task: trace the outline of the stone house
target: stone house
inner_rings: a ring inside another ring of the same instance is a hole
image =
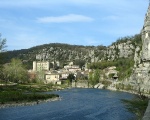
[[[45,79],[46,83],[50,83],[57,84],[58,81],[59,83],[60,79],[60,74],[58,73],[51,73],[49,74],[45,74]]]

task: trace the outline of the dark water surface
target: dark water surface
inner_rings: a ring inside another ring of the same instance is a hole
[[[16,107],[1,109],[0,110],[0,120],[134,120],[134,115],[128,112],[125,108],[124,104],[121,103],[120,99],[131,99],[135,96],[134,95],[127,93],[119,92],[115,92],[107,90],[89,89],[70,89],[66,90],[56,92],[53,92],[59,94],[62,98],[62,100],[53,102],[43,103],[36,105],[32,106]]]

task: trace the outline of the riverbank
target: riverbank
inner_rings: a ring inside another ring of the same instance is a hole
[[[101,89],[105,89],[113,91],[118,91],[125,92],[137,95],[139,95],[139,93],[134,90],[127,90],[121,89],[117,89],[114,85],[106,86],[104,84],[100,83],[96,84],[94,87],[90,85],[89,85],[87,81],[79,81],[75,83],[75,82],[72,83],[72,87],[75,88],[90,88]],[[146,94],[142,93],[140,94],[143,95],[149,98],[150,98],[150,94]]]
[[[29,102],[23,102],[17,103],[13,102],[4,104],[0,104],[0,109],[12,107],[26,106],[30,106],[37,105],[43,103],[57,101],[62,99],[59,97],[55,97],[57,98],[52,98],[44,100],[40,100]]]
[[[53,101],[60,100],[60,99],[59,95],[55,94],[46,94],[42,92],[52,91],[56,91],[61,89],[60,86],[53,86],[49,84],[50,85],[44,85],[32,84],[26,85],[18,84],[16,85],[10,85],[0,86],[0,108],[15,107],[19,106],[34,105],[39,104],[45,102],[49,102]]]
[[[107,87],[109,88],[105,88],[112,91],[116,91],[125,92],[137,95],[139,95],[139,93],[132,90],[129,90],[117,89],[113,87]],[[150,98],[150,94],[146,94],[142,93],[140,94],[146,97]]]
[[[149,103],[145,113],[142,120],[150,120],[150,101],[149,99]]]

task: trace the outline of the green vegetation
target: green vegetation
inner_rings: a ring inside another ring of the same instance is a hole
[[[74,65],[79,65],[80,69],[81,68],[85,65],[85,60],[76,59],[74,62]]]
[[[102,70],[108,67],[115,66],[116,66],[116,70],[119,71],[118,76],[119,76],[119,80],[123,80],[125,78],[129,77],[131,75],[133,66],[134,66],[134,62],[133,58],[120,58],[120,59],[113,61],[105,61],[97,62],[89,64],[88,63],[88,68],[93,69],[98,69]]]
[[[47,99],[59,97],[59,95],[53,94],[39,94],[35,93],[25,94],[21,92],[13,91],[9,92],[1,92],[0,95],[0,102],[1,104],[13,102],[19,103],[20,102],[29,102],[41,100],[45,100]]]
[[[3,73],[3,77],[7,83],[7,81],[10,81],[15,83],[19,83],[17,82],[22,83],[20,82],[24,83],[25,83],[28,78],[27,70],[25,69],[21,61],[22,60],[17,59],[13,59],[10,61],[12,62],[4,65]]]
[[[0,86],[0,104],[8,103],[12,103],[17,102],[15,103],[22,102],[28,102],[41,100],[45,100],[47,99],[59,97],[60,96],[55,94],[51,94],[37,93],[39,92],[51,90],[53,89],[52,86],[53,85],[45,85],[41,86],[43,85],[31,84],[27,84],[29,85],[20,85],[4,86]]]
[[[104,88],[106,88],[112,84],[112,82],[110,81],[104,80],[100,82],[106,87]]]
[[[129,41],[133,44],[131,45],[138,46],[142,46],[141,34],[137,34],[133,36],[128,36],[120,38],[115,42],[111,44],[114,45],[128,42]]]
[[[6,39],[1,38],[1,33],[0,36],[0,81],[3,73],[2,72],[4,60],[4,55],[2,54],[1,53],[5,51],[6,45]]]
[[[76,82],[74,74],[73,75],[72,73],[68,75],[67,80],[63,83],[66,84],[68,85],[69,88],[70,84],[71,86],[74,79],[75,81]]]
[[[143,117],[145,112],[148,105],[148,103],[149,99],[147,97],[143,97],[141,100],[141,97],[139,97],[131,100],[127,100],[123,99],[122,102],[126,105],[126,109],[130,111],[131,112],[136,115],[138,120],[142,120]]]
[[[10,62],[12,58],[17,58],[21,60],[26,66],[27,69],[32,69],[32,62],[37,59],[36,58],[35,55],[38,54],[46,53],[49,55],[46,55],[45,60],[47,59],[51,62],[55,60],[60,62],[60,68],[61,68],[70,61],[73,61],[82,68],[83,64],[88,62],[90,63],[94,56],[95,58],[99,60],[106,60],[111,59],[111,56],[107,56],[107,52],[106,52],[108,48],[107,47],[102,45],[96,46],[89,46],[73,45],[57,43],[52,43],[50,44],[46,44],[38,46],[33,47],[29,49],[25,49],[19,50],[9,51],[1,53],[0,54],[1,56],[5,56],[3,61],[4,63],[8,63]],[[117,44],[130,42],[133,46],[140,46],[140,48],[142,44],[140,43],[142,42],[140,33],[139,35],[138,33],[137,35],[129,37],[129,36],[121,38],[118,39],[117,42],[113,43],[112,45],[117,45]],[[117,51],[113,54],[115,55],[114,57],[116,61],[118,58],[118,54],[117,54],[120,50],[115,46],[114,50]],[[133,58],[134,54],[129,57]],[[133,54],[134,52],[134,47],[133,49]],[[91,51],[93,51],[92,55],[91,52]]]
[[[100,78],[100,72],[102,72],[98,69],[94,70],[94,71],[89,73],[89,78],[88,82],[92,85],[93,88],[95,84],[96,85],[98,82],[99,84]]]

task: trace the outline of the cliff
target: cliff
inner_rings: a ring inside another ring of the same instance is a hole
[[[129,80],[131,82],[134,89],[137,90],[142,93],[150,93],[150,86],[149,88],[150,84],[150,5],[149,5],[145,18],[144,24],[143,27],[141,31],[142,39],[142,48],[141,50],[138,46],[137,48],[136,46],[135,53],[134,57],[135,63],[133,70],[133,73]]]

